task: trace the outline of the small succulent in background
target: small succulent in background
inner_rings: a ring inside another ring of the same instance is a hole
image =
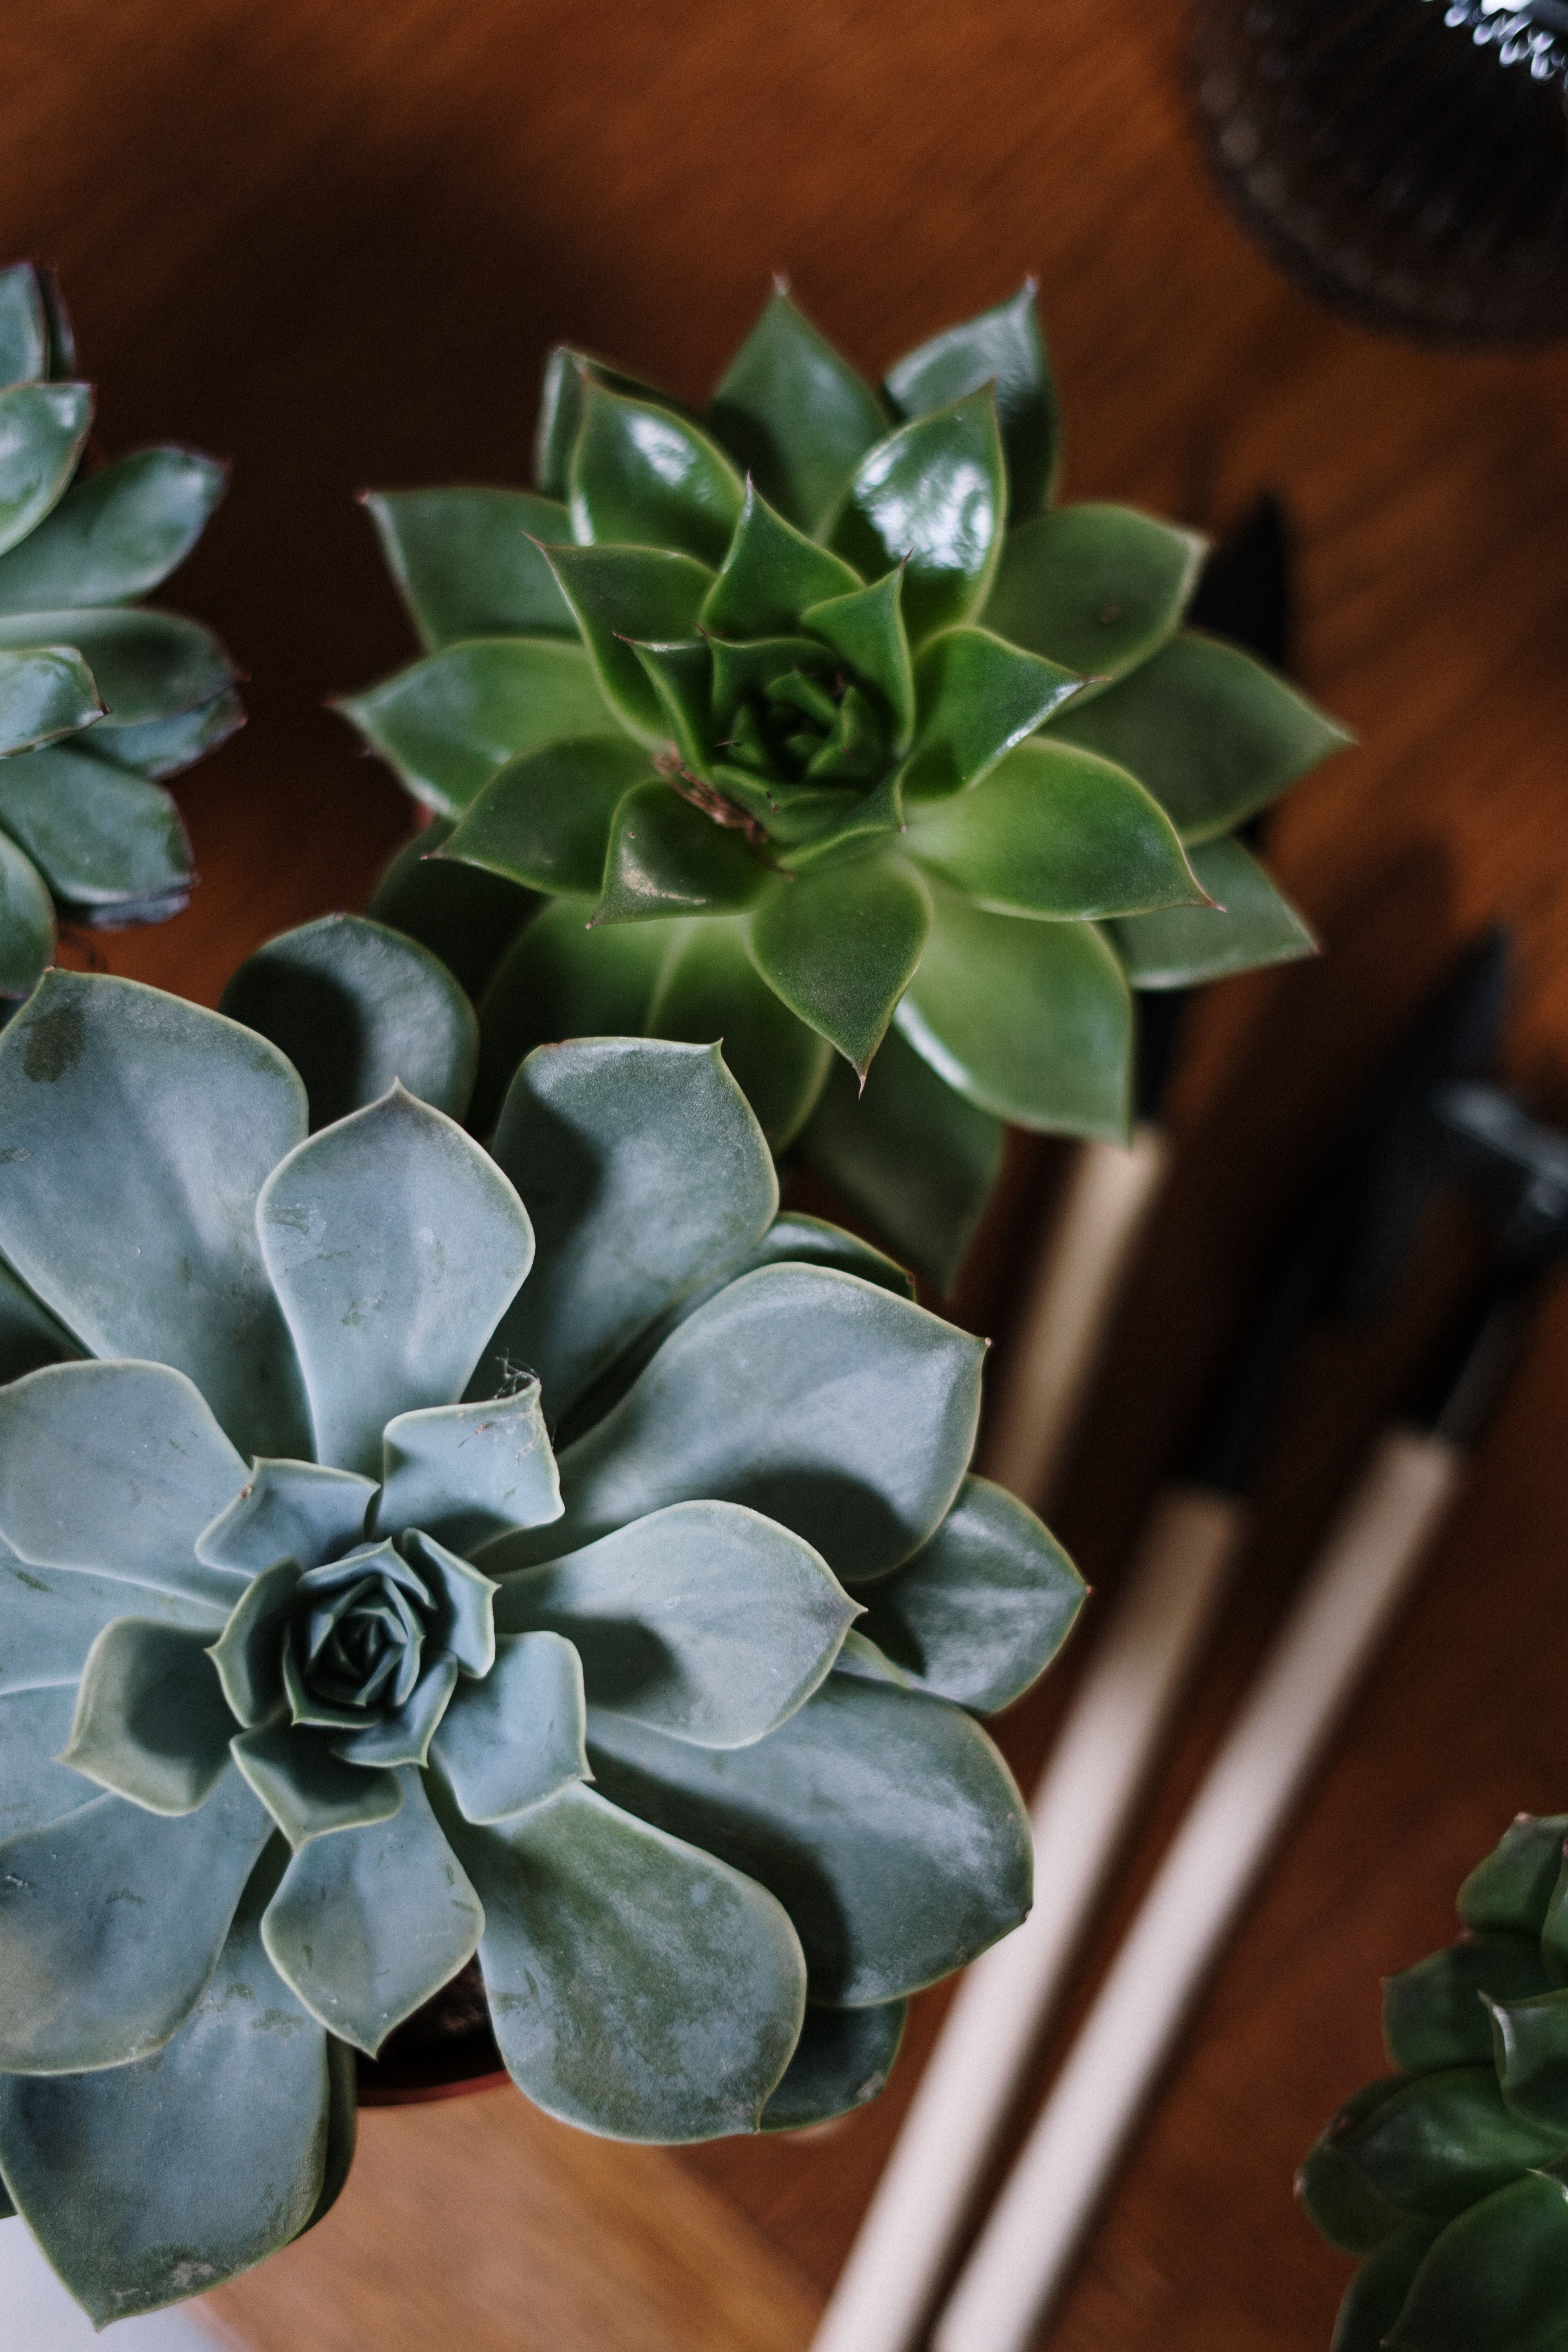
[[[91,386],[76,380],[73,336],[51,274],[21,263],[0,271],[0,1011],[26,996],[53,956],[57,913],[79,925],[113,926],[161,921],[185,906],[195,876],[176,805],[161,783],[222,741],[243,722],[231,661],[211,633],[193,620],[138,604],[186,557],[226,488],[224,467],[175,446],[146,448],[95,469],[87,457],[95,405]]]
[[[1299,2174],[1298,2192],[1315,2224],[1333,2243],[1365,2258],[1341,2307],[1333,2352],[1371,2352],[1384,2344],[1419,2352],[1547,2352],[1568,2336],[1568,1815],[1519,1818],[1461,1887],[1457,1904],[1466,1937],[1384,1982],[1384,2040],[1396,2073],[1367,2086],[1348,2102],[1317,2142]]]
[[[1244,653],[1180,627],[1203,550],[1198,537],[1121,506],[1053,507],[1059,422],[1031,289],[910,352],[873,390],[778,290],[700,419],[668,396],[572,351],[553,353],[545,376],[534,492],[467,488],[376,494],[368,501],[425,657],[341,707],[445,829],[422,845],[427,866],[460,861],[531,895],[510,901],[510,943],[477,974],[484,1042],[477,1115],[482,1129],[521,1055],[545,1039],[610,1030],[723,1043],[772,1145],[800,1149],[903,1254],[942,1280],[951,1275],[996,1171],[1002,1124],[1120,1139],[1129,1124],[1135,988],[1172,988],[1307,950],[1310,935],[1231,831],[1345,739],[1300,696]],[[374,910],[433,940],[450,898],[423,919],[417,876],[405,862]]]
[[[954,1969],[1023,1917],[1031,1888],[1027,1822],[1004,1763],[974,1720],[1026,1688],[1066,1637],[1083,1588],[1043,1528],[1002,1491],[969,1476],[982,1346],[920,1308],[890,1261],[822,1223],[782,1215],[767,1143],[716,1047],[614,1037],[535,1050],[512,1079],[488,1152],[459,1127],[478,1046],[471,1006],[437,958],[384,926],[342,917],[278,940],[240,968],[227,999],[310,1041],[310,1083],[256,1030],[124,981],[48,972],[0,1045],[0,2178],[67,2284],[100,2323],[199,2292],[297,2236],[337,2195],[353,2149],[353,2064],[478,1955],[495,2035],[516,2083],[550,2113],[612,2136],[673,2141],[816,2121],[858,2103],[886,2077],[910,1992]]]

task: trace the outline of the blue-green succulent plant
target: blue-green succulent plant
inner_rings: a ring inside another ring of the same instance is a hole
[[[549,2112],[607,2135],[669,2142],[812,2121],[857,2103],[886,2076],[908,1993],[963,1962],[1024,1916],[1031,1880],[1026,1820],[1001,1758],[973,1719],[1026,1687],[1065,1638],[1082,1587],[1031,1515],[967,1471],[983,1348],[916,1306],[892,1264],[826,1224],[781,1214],[771,1152],[716,1047],[610,1037],[534,1050],[514,1076],[488,1151],[458,1126],[474,1066],[473,1013],[438,961],[395,932],[350,917],[293,935],[243,967],[232,994],[338,1029],[310,1083],[258,1031],[127,982],[50,971],[0,1038],[0,2174],[7,2198],[99,2323],[199,2292],[287,2243],[337,2195],[353,2148],[354,2066],[478,1956],[494,2036],[514,2081]]]

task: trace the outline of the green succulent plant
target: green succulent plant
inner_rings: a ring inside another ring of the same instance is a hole
[[[75,343],[51,274],[24,263],[0,270],[0,1013],[27,995],[54,955],[57,912],[79,925],[117,926],[160,921],[185,906],[194,879],[189,846],[175,804],[161,783],[222,741],[243,722],[232,662],[211,633],[192,620],[138,604],[186,557],[226,488],[225,467],[176,446],[149,447],[95,468],[88,456],[95,406],[91,386],[75,379]]]
[[[1317,2227],[1336,2245],[1365,2258],[1346,2295],[1333,2338],[1334,2352],[1370,2352],[1382,2344],[1426,2352],[1555,2352],[1568,2343],[1568,1819],[1521,1816],[1461,1887],[1457,1904],[1467,1935],[1384,1983],[1384,2033],[1390,2062],[1400,2071],[1359,2091],[1327,2127],[1300,2172],[1297,2190]]]
[[[0,1044],[0,2177],[71,2292],[100,2323],[202,2291],[307,2229],[338,2193],[353,2148],[354,2063],[478,1955],[495,2035],[512,2077],[544,2109],[602,2134],[670,2142],[819,2120],[879,2088],[896,2047],[905,1999],[1015,1926],[1030,1901],[1027,1821],[1003,1761],[973,1719],[1025,1688],[1066,1637],[1083,1588],[1038,1521],[967,1470],[983,1349],[914,1304],[899,1268],[829,1225],[780,1214],[773,1158],[717,1047],[610,1037],[535,1050],[518,1069],[487,1152],[457,1124],[475,1064],[473,1012],[438,960],[392,929],[343,917],[279,940],[241,969],[230,994],[314,1034],[310,1086],[258,1032],[126,981],[49,971]]]
[[[1134,988],[1169,988],[1307,950],[1310,935],[1231,832],[1344,737],[1250,656],[1180,627],[1204,547],[1198,536],[1116,505],[1055,506],[1058,414],[1031,289],[902,358],[873,390],[779,289],[699,419],[672,398],[570,350],[550,359],[537,436],[537,492],[472,488],[377,493],[368,502],[425,656],[341,707],[445,829],[420,854],[466,864],[535,896],[510,900],[510,944],[473,974],[482,992],[481,1125],[522,1054],[542,1041],[607,1029],[723,1044],[774,1150],[794,1141],[902,1252],[942,1278],[951,1273],[996,1171],[1002,1124],[1121,1139],[1130,1121]],[[372,909],[432,936],[407,866]]]

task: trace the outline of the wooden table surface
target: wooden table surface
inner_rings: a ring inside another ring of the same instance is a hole
[[[7,113],[0,245],[61,264],[110,449],[174,436],[234,457],[235,490],[176,590],[251,670],[250,728],[179,788],[205,878],[191,912],[163,929],[68,949],[210,1003],[235,961],[270,931],[362,897],[407,820],[401,796],[321,704],[407,656],[355,487],[523,477],[540,360],[564,335],[699,396],[785,266],[811,312],[867,369],[1037,273],[1069,431],[1068,495],[1138,500],[1213,529],[1265,484],[1286,499],[1300,531],[1300,674],[1363,740],[1296,793],[1274,835],[1274,861],[1330,943],[1322,962],[1213,992],[1192,1035],[1178,1089],[1179,1166],[1124,1313],[1058,1521],[1090,1578],[1110,1590],[1146,1496],[1176,1451],[1312,1141],[1454,940],[1497,913],[1517,929],[1519,981],[1505,1060],[1546,1115],[1568,1116],[1568,357],[1424,354],[1335,322],[1273,277],[1215,204],[1185,131],[1180,10],[1146,0],[32,0],[0,29]],[[1446,1938],[1456,1883],[1516,1811],[1568,1801],[1568,1449],[1561,1439],[1568,1293],[1549,1303],[1416,1599],[1208,1991],[1050,2336],[1062,2352],[1323,2352],[1345,2269],[1291,2208],[1292,2165],[1341,2095],[1379,2068],[1375,1979]],[[233,2342],[421,2351],[457,2341],[563,2352],[802,2351],[870,2189],[942,2001],[926,1998],[899,2082],[879,2107],[820,2136],[666,2155],[583,2140],[528,2115],[510,2094],[370,2119],[354,2182],[320,2232],[212,2303]],[[1421,1331],[1458,1242],[1447,1234],[1384,1333],[1324,1335],[1303,1361],[1271,1446],[1247,1575],[1117,1887],[1124,1918]],[[1076,1670],[1074,1659],[1000,1733],[1021,1775],[1033,1773]],[[1004,1220],[963,1298],[1003,1339],[1018,1242]],[[1016,1154],[1015,1202],[1037,1215],[1063,1154],[1035,1145]]]

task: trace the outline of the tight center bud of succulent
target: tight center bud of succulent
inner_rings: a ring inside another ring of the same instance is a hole
[[[761,778],[787,782],[862,783],[875,778],[887,764],[886,733],[868,697],[840,671],[825,675],[793,667],[764,688],[746,698],[736,713],[724,749],[730,761]]]
[[[309,1720],[323,1702],[332,1712],[402,1706],[416,1684],[432,1596],[424,1580],[393,1551],[394,1567],[387,1564],[387,1546],[361,1546],[340,1561],[316,1569],[302,1578],[298,1591],[299,1612],[285,1636],[284,1677],[295,1721]]]

